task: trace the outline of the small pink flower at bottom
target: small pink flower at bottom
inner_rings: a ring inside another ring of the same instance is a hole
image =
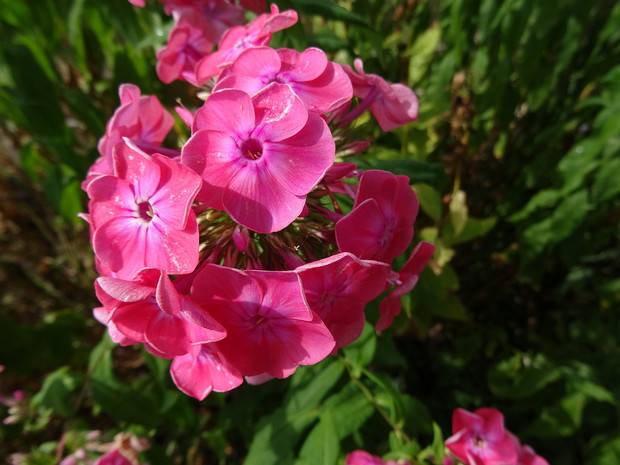
[[[93,465],[142,465],[137,454],[149,448],[149,444],[145,439],[137,437],[131,433],[127,434],[119,433],[114,437],[114,443],[104,446],[113,446],[110,450],[94,462]]]
[[[117,448],[108,452],[102,456],[95,460],[94,465],[136,465],[122,454],[120,452]]]
[[[511,465],[517,464],[519,443],[517,439],[505,429],[503,414],[497,410],[489,408],[482,408],[472,412],[459,408],[453,413],[453,435],[445,441],[445,445],[455,457],[468,465]]]
[[[395,461],[393,460],[383,461],[380,457],[372,455],[365,451],[361,450],[357,450],[348,454],[345,459],[345,465],[412,465],[407,461]]]

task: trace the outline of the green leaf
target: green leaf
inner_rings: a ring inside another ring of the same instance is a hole
[[[321,409],[321,413],[329,411],[333,421],[337,436],[341,440],[349,436],[359,429],[374,412],[374,408],[366,396],[352,383],[348,383],[342,390],[326,399]]]
[[[457,237],[461,234],[468,220],[468,208],[466,202],[466,195],[464,191],[460,190],[453,193],[449,206],[450,218],[454,233],[454,236]]]
[[[594,182],[592,186],[592,200],[597,203],[605,201],[617,196],[620,194],[620,172],[620,158],[610,160],[606,160],[602,162],[594,178]]]
[[[284,407],[286,411],[292,413],[304,409],[317,407],[319,403],[325,396],[330,389],[338,382],[344,371],[343,365],[338,361],[332,358],[329,358],[316,365],[309,367],[300,367],[292,377],[289,391],[284,400]]]
[[[575,384],[576,389],[580,392],[595,400],[602,402],[608,402],[606,403],[617,404],[613,394],[602,386],[591,381],[585,380],[581,380]]]
[[[347,49],[350,44],[335,34],[331,29],[323,28],[315,33],[308,35],[308,43],[312,46],[318,47],[327,52],[336,52],[340,50]]]
[[[509,217],[508,220],[512,222],[516,222],[524,220],[532,213],[538,209],[552,207],[562,198],[562,194],[559,190],[545,189],[536,193],[523,208]]]
[[[129,386],[106,377],[96,376],[91,377],[91,388],[93,400],[101,409],[105,413],[116,420],[137,424],[152,428],[158,425],[160,421],[160,402],[154,397],[152,392],[140,385],[140,379],[134,386]]]
[[[106,330],[103,334],[102,340],[92,350],[89,357],[88,368],[88,373],[92,376],[98,376],[105,379],[113,379],[114,377],[113,372],[112,351],[115,346]]]
[[[427,184],[420,183],[413,186],[414,190],[416,194],[421,208],[431,219],[437,223],[440,221],[443,215],[443,207],[441,195],[435,188]]]
[[[359,15],[348,10],[341,5],[335,2],[326,2],[322,0],[291,0],[291,2],[294,6],[295,10],[306,15],[317,15],[323,18],[337,20],[349,24],[360,26],[367,29],[372,29],[370,25],[366,22],[364,18]]]
[[[533,248],[532,252],[537,253],[544,247],[551,244],[557,243],[567,238],[580,225],[587,214],[590,210],[590,205],[588,201],[588,193],[584,188],[564,198],[550,216],[539,222],[534,224],[526,229],[522,235],[527,245]]]
[[[617,465],[620,461],[620,437],[614,437],[607,441],[606,441],[597,447],[595,451],[591,455],[592,457],[585,462],[591,465]]]
[[[438,185],[446,177],[442,163],[422,162],[410,159],[396,158],[389,159],[375,158],[364,159],[368,168],[388,171],[397,175],[405,175],[409,177],[411,183],[415,184],[420,183],[424,183],[434,185]],[[400,153],[389,150],[381,149],[368,154],[374,157],[379,156],[395,156],[400,157]]]
[[[21,167],[31,180],[38,183],[43,178],[52,170],[52,165],[46,158],[42,156],[34,143],[29,142],[20,147],[20,159]]]
[[[247,457],[245,458],[244,465],[279,465],[285,463],[293,463],[294,451],[296,443],[301,434],[310,424],[316,420],[319,412],[315,409],[306,409],[293,412],[287,412],[283,409],[279,409],[260,421],[253,439],[250,445]]]
[[[335,425],[329,410],[326,410],[321,416],[319,421],[307,437],[302,446],[300,453],[300,459],[295,463],[298,465],[331,465],[336,463],[340,450],[338,438]]]
[[[421,434],[428,434],[432,433],[432,419],[429,411],[425,404],[416,398],[406,394],[401,394],[401,402],[403,407],[404,423],[404,430],[412,436],[418,436]]]
[[[375,354],[377,343],[377,337],[373,326],[369,322],[365,322],[363,331],[359,338],[355,341],[342,349],[347,359],[357,367],[364,367],[371,363]]]
[[[516,399],[528,397],[533,395],[549,384],[559,379],[562,375],[561,370],[557,369],[550,365],[542,355],[538,355],[533,358],[525,354],[518,354],[499,363],[489,371],[487,378],[489,387],[493,394],[501,398]]]
[[[43,383],[41,390],[31,399],[35,407],[41,407],[51,409],[54,414],[65,417],[69,417],[75,414],[75,409],[72,403],[72,393],[76,391],[83,383],[83,374],[71,371],[66,367],[62,367],[48,375]]]
[[[497,222],[497,218],[493,217],[480,219],[481,218],[476,218],[468,217],[465,226],[459,235],[455,236],[448,224],[444,230],[445,237],[444,240],[444,245],[448,247],[467,242],[476,238],[484,235],[492,229]]]
[[[440,463],[443,461],[445,454],[445,447],[441,428],[437,423],[433,422],[433,441],[431,446],[436,463]]]
[[[581,420],[586,400],[585,394],[577,392],[564,397],[556,403],[548,407],[543,407],[542,412],[539,417],[525,430],[525,434],[529,434],[544,437],[565,437],[573,435],[581,425]]]
[[[53,83],[46,74],[29,49],[23,45],[9,47],[6,51],[7,62],[11,69],[15,86],[13,95],[14,103],[20,110],[24,116],[26,125],[29,132],[36,137],[60,141],[67,140],[67,128],[65,124],[65,119],[58,101]]]
[[[78,214],[84,211],[84,207],[82,200],[84,193],[81,188],[81,183],[75,178],[64,186],[63,186],[60,197],[59,211],[63,218],[69,222],[78,223],[84,221],[78,217]]]
[[[419,82],[422,77],[427,71],[440,40],[440,30],[439,25],[435,24],[418,36],[416,40],[410,48],[405,52],[405,56],[410,57],[409,64],[409,85],[412,86]]]

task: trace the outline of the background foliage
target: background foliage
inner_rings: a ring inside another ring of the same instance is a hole
[[[346,1],[290,0],[278,2],[281,9],[296,8],[303,21],[275,37],[272,46],[319,46],[343,63],[362,56],[366,70],[414,87],[421,101],[420,121],[380,137],[357,163],[409,175],[422,204],[416,237],[434,242],[438,250],[392,330],[377,336],[369,325],[358,342],[314,367],[301,367],[290,380],[243,387],[228,395],[212,394],[201,404],[175,390],[164,362],[136,349],[115,347],[92,316],[94,274],[87,227],[76,215],[86,208],[80,182],[96,155],[96,143],[116,105],[118,84],[132,81],[170,106],[188,90],[181,82],[164,88],[154,75],[155,52],[165,41],[171,23],[154,1],[143,11],[122,0],[45,0],[20,2],[0,0],[0,364],[6,365],[0,379],[2,396],[22,388],[28,395],[17,422],[0,429],[0,457],[16,452],[30,453],[31,463],[50,464],[77,446],[76,432],[99,428],[107,432],[132,431],[151,440],[152,447],[143,456],[150,463],[336,464],[354,448],[428,464],[443,457],[442,439],[450,435],[450,417],[454,408],[497,407],[505,413],[508,428],[552,463],[610,465],[620,462],[619,304],[620,300],[620,5],[613,1],[455,0],[358,0]],[[376,308],[369,308],[370,320],[376,319]]]

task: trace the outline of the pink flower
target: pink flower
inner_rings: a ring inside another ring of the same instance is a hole
[[[519,443],[517,439],[504,428],[504,417],[498,410],[487,408],[481,408],[472,413],[458,407],[453,414],[453,435],[445,441],[445,445],[456,458],[469,465],[508,465],[517,463]]]
[[[188,395],[203,400],[211,391],[225,392],[235,388],[243,382],[243,378],[239,372],[213,344],[201,344],[186,355],[175,357],[171,365],[170,370],[173,380],[179,389]]]
[[[136,465],[126,457],[117,449],[113,449],[94,461],[93,465]]]
[[[520,448],[519,455],[518,465],[549,465],[547,461],[542,457],[536,454],[530,446],[524,445]]]
[[[226,330],[206,312],[185,295],[179,295],[167,275],[162,271],[151,268],[147,268],[137,273],[131,281],[108,277],[99,277],[96,282],[97,296],[103,304],[114,309],[108,314],[108,325],[111,321],[117,330],[133,341],[145,343],[155,353],[164,358],[170,358],[192,352],[193,345],[213,342],[225,338]]]
[[[194,69],[196,64],[211,51],[213,44],[206,36],[206,31],[210,30],[210,25],[198,9],[186,8],[181,11],[173,28],[170,32],[166,46],[157,53],[157,75],[163,83],[170,83],[177,79],[181,79],[194,84],[196,83]]]
[[[245,48],[266,45],[270,42],[272,33],[289,27],[296,23],[298,18],[296,11],[288,10],[281,13],[276,5],[272,3],[271,12],[260,15],[247,25],[230,28],[222,37],[219,42],[217,51],[212,53],[201,60],[196,67],[196,78],[199,85],[203,84],[211,78],[220,74],[222,70],[231,64],[234,60]]]
[[[365,451],[361,450],[357,450],[348,454],[345,459],[345,465],[412,465],[407,461],[399,461],[399,462],[391,460],[384,462],[380,457],[372,455]]]
[[[210,10],[220,10],[220,6],[225,9],[232,8],[238,9],[243,13],[241,8],[253,11],[258,14],[264,12],[265,8],[265,0],[240,0],[240,9],[238,6],[230,4],[227,0],[157,0],[164,4],[164,10],[166,14],[171,15],[182,8],[189,7],[199,7]],[[144,0],[129,0],[130,2],[140,6],[144,6]],[[239,21],[234,24],[238,24],[243,21]]]
[[[382,331],[388,328],[392,324],[393,318],[399,314],[401,310],[401,297],[410,292],[417,283],[420,274],[430,259],[433,254],[435,249],[434,245],[422,240],[416,247],[408,260],[397,275],[393,283],[397,285],[381,303],[379,307],[380,317],[376,325],[377,331]]]
[[[130,433],[128,434],[118,433],[114,439],[114,443],[104,445],[104,447],[109,446],[113,446],[110,450],[94,462],[93,465],[141,465],[138,456],[140,452],[145,450],[149,447],[148,443],[145,439],[139,438]]]
[[[309,307],[321,318],[336,340],[336,348],[345,346],[357,339],[362,332],[365,320],[364,311],[365,304],[369,302],[376,297],[383,291],[388,271],[388,266],[382,262],[362,261],[350,253],[342,253],[298,267],[295,271],[300,275]]]
[[[160,145],[174,124],[174,118],[162,106],[156,96],[142,96],[139,88],[132,84],[122,84],[119,88],[120,105],[106,125],[106,133],[100,140],[98,144],[99,153],[110,162],[110,171],[104,174],[110,174],[112,170],[113,147],[125,137],[132,139],[136,143],[142,143],[154,146]]]
[[[156,154],[150,156],[140,150],[128,138],[117,145],[114,155],[114,175],[99,176],[88,185],[90,215],[93,231],[92,243],[97,257],[118,277],[124,279],[131,278],[137,270],[147,267],[159,268],[169,274],[182,274],[191,272],[198,264],[198,234],[196,218],[190,207],[201,185],[200,177],[186,167],[166,157]]]
[[[266,5],[266,0],[240,0],[239,2],[242,7],[255,13],[259,14],[265,11]]]
[[[364,73],[362,60],[358,58],[353,62],[358,75],[346,64],[343,68],[350,78],[353,85],[353,92],[355,96],[363,100],[343,121],[345,125],[349,123],[363,112],[367,107],[373,113],[382,130],[389,131],[418,119],[418,101],[416,96],[410,88],[402,84],[390,84],[378,75]]]
[[[317,363],[328,355],[336,345],[330,333],[315,313],[308,308],[299,277],[293,272],[259,271],[243,271],[217,265],[207,265],[194,281],[190,296],[205,308],[226,328],[227,337],[215,344],[217,348],[232,365],[244,376],[254,376],[266,373],[274,377],[283,378],[291,375],[299,365],[307,365]]]
[[[243,91],[228,89],[211,94],[196,115],[192,129],[193,135],[182,149],[182,162],[200,175],[205,183],[197,199],[213,208],[225,211],[239,224],[260,233],[279,231],[291,223],[303,210],[307,195],[318,183],[334,161],[335,145],[325,121],[315,114],[308,112],[301,101],[287,85],[273,83],[252,98]]]
[[[301,53],[291,49],[282,49],[276,50],[264,46],[249,48],[240,53],[233,63],[222,73],[214,90],[220,90],[226,88],[236,88],[244,91],[251,95],[255,94],[272,82],[287,83],[306,105],[309,110],[324,113],[338,106],[351,99],[352,95],[351,82],[340,66],[329,61],[322,49],[310,48]]]
[[[413,237],[413,225],[418,209],[418,202],[406,176],[396,176],[388,172],[375,170],[369,170],[362,175],[352,211],[347,215],[338,221],[335,228],[338,245],[341,251],[351,252],[360,258],[366,260],[375,260],[389,263],[407,249]]]

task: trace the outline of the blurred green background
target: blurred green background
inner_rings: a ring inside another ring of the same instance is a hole
[[[18,421],[0,428],[0,456],[28,452],[30,463],[52,464],[80,444],[70,433],[99,428],[107,432],[131,431],[150,439],[153,445],[143,456],[152,464],[195,463],[300,464],[341,463],[346,453],[357,448],[425,464],[441,458],[453,408],[497,407],[505,414],[507,427],[552,464],[614,465],[620,462],[620,345],[620,5],[613,1],[455,0],[353,0],[349,1],[287,0],[278,3],[281,9],[295,8],[301,23],[274,36],[272,47],[321,47],[336,61],[350,64],[358,56],[364,60],[365,70],[413,87],[420,99],[420,121],[378,137],[357,164],[409,175],[422,205],[415,237],[436,243],[437,252],[391,330],[378,336],[368,327],[358,343],[314,367],[301,367],[291,379],[214,395],[200,403],[178,392],[168,377],[168,364],[135,348],[116,348],[93,317],[95,275],[87,225],[76,215],[86,210],[86,198],[79,185],[97,155],[96,144],[116,106],[118,84],[131,81],[172,109],[177,98],[189,98],[192,89],[180,82],[165,87],[155,75],[155,52],[165,43],[172,21],[153,0],[142,10],[125,0],[0,0],[0,365],[0,394],[8,398],[15,389],[26,390]]]

